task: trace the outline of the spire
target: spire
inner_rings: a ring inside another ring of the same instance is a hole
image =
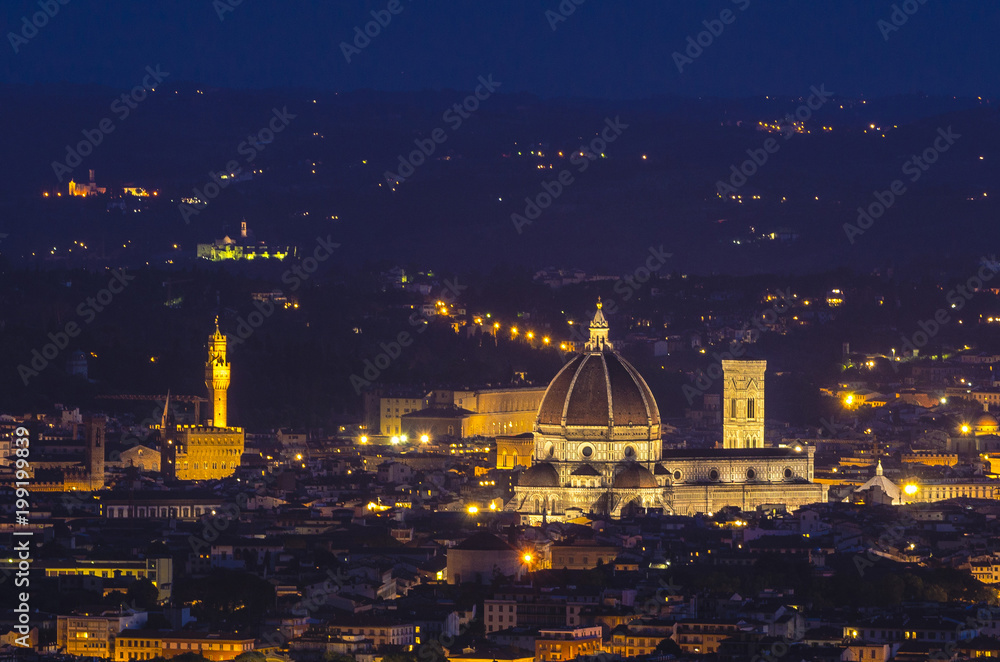
[[[597,303],[597,309],[590,325],[590,336],[588,341],[585,345],[585,351],[598,352],[613,349],[613,345],[609,340],[609,325],[602,311],[603,304],[599,296]]]
[[[879,459],[877,464],[876,471],[876,476],[882,476],[884,475],[883,468],[881,464],[881,460]]]

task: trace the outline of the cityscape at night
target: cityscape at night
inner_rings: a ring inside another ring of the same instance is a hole
[[[1000,5],[949,0],[635,0],[512,0],[502,3],[378,0],[276,2],[232,0],[7,0],[0,9],[8,49],[0,59],[0,119],[6,127],[0,178],[0,662],[906,662],[1000,658],[1000,193]]]

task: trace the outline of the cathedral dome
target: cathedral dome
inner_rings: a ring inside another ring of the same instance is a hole
[[[613,488],[618,489],[631,489],[654,488],[658,487],[657,481],[649,470],[642,466],[637,464],[629,464],[616,475],[613,482]]]
[[[518,487],[534,487],[538,488],[559,487],[559,479],[557,471],[551,464],[545,463],[534,464],[534,465],[522,472],[518,481]]]
[[[635,368],[615,352],[607,336],[608,326],[598,302],[598,309],[590,328],[591,335],[584,352],[567,363],[550,383],[539,407],[537,422],[539,426],[625,428],[657,428],[654,434],[659,437],[660,416],[655,400],[647,384]]]

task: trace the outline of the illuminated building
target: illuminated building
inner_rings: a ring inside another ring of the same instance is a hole
[[[513,469],[517,467],[527,468],[531,466],[534,447],[534,438],[531,431],[516,435],[502,435],[496,437],[496,451],[497,455],[496,468],[501,469]]]
[[[723,360],[722,365],[725,376],[723,390],[723,448],[730,449],[763,448],[764,436],[764,376],[766,368],[766,361]]]
[[[95,173],[93,169],[89,169],[89,182],[86,184],[78,184],[71,179],[68,185],[68,195],[72,197],[86,197],[106,193],[107,188],[97,187],[95,180]]]
[[[815,448],[801,445],[789,448],[763,448],[763,383],[764,361],[724,361],[727,409],[723,431],[730,441],[720,450],[662,450],[660,413],[648,385],[634,368],[614,351],[600,302],[583,352],[567,363],[549,385],[539,407],[534,430],[534,456],[531,468],[522,472],[506,509],[519,512],[524,523],[570,519],[589,513],[615,517],[657,508],[671,514],[711,513],[727,505],[749,510],[764,505],[791,509],[826,500],[826,486],[813,482]]]
[[[253,243],[248,235],[247,225],[245,220],[242,224],[240,237],[235,239],[226,236],[211,243],[197,243],[196,253],[197,257],[212,261],[270,259],[283,260],[289,257],[297,257],[297,246],[269,246],[263,243]]]
[[[130,195],[136,197],[150,197],[150,195],[157,196],[159,191],[153,191],[152,194],[143,187],[128,186],[123,188],[124,194]]]
[[[227,391],[230,380],[230,365],[227,360],[226,337],[220,333],[216,317],[216,327],[208,342],[208,360],[205,367],[206,384],[212,406],[212,417],[206,425],[166,426],[167,413],[165,408],[164,417],[163,468],[166,475],[177,480],[210,480],[231,476],[239,466],[245,443],[245,434],[242,428],[227,426]]]
[[[209,357],[205,367],[206,383],[212,405],[212,418],[209,424],[219,428],[225,428],[227,424],[227,391],[230,381],[230,365],[227,360],[227,345],[226,337],[221,334],[218,325],[218,317],[215,319],[216,326],[215,333],[210,336],[208,348]]]
[[[410,439],[418,439],[425,433],[432,439],[443,437],[467,438],[477,436],[492,437],[530,433],[533,427],[538,407],[545,392],[541,387],[465,390],[435,390],[420,396],[416,393],[389,395],[384,396],[377,392],[365,393],[365,419],[369,430],[377,429],[382,436],[407,434]]]
[[[151,630],[122,630],[115,639],[113,662],[126,662],[130,660],[147,660],[161,657],[168,659],[184,654],[199,655],[213,662],[225,662],[233,659],[239,655],[253,650],[255,641],[254,637],[234,634],[190,632],[186,631],[167,632]]]
[[[613,629],[608,653],[623,657],[633,657],[652,654],[664,639],[675,639],[678,622],[673,620],[662,620],[649,617],[645,617],[630,621]]]
[[[539,662],[548,662],[564,660],[573,660],[581,656],[591,656],[602,652],[602,630],[601,626],[587,627],[541,629],[535,644],[535,659]]]
[[[112,659],[114,637],[124,629],[142,627],[146,622],[148,613],[130,611],[122,614],[117,609],[98,614],[78,613],[57,616],[56,631],[56,646],[67,655],[88,658]]]
[[[884,476],[884,472],[879,459],[876,468],[875,476],[862,485],[855,489],[855,493],[868,495],[867,498],[869,502],[878,503],[884,503],[890,505],[898,505],[902,504],[904,500],[903,493],[894,483]]]
[[[104,560],[90,561],[86,560],[46,561],[40,563],[46,577],[75,576],[91,576],[104,579],[130,578],[134,580],[149,579],[158,590],[157,602],[162,602],[170,598],[172,589],[173,567],[173,560],[168,557],[137,561],[129,560]]]

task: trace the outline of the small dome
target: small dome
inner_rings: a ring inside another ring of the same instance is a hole
[[[622,489],[631,489],[654,488],[659,487],[653,475],[649,470],[637,464],[630,464],[621,470],[615,477],[613,483],[613,488]]]
[[[523,472],[520,477],[518,483],[518,487],[534,487],[538,488],[555,487],[559,487],[559,480],[557,471],[550,463],[535,464]]]
[[[985,413],[976,419],[975,426],[979,428],[997,428],[1000,424],[995,417],[987,413]]]

